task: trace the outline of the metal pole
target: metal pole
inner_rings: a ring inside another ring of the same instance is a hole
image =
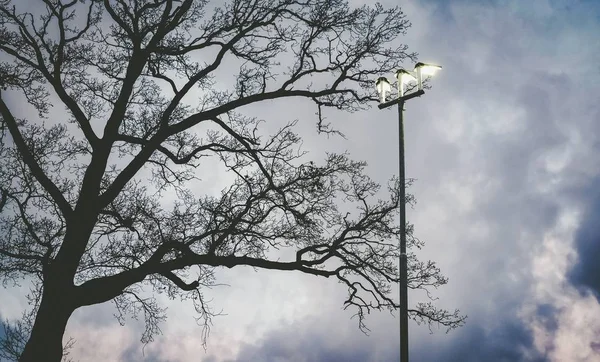
[[[408,343],[408,297],[407,274],[406,234],[406,207],[405,184],[404,130],[403,121],[404,100],[401,100],[398,104],[399,130],[399,172],[400,194],[400,256],[400,283],[399,287],[400,301],[400,362],[409,362]]]
[[[410,94],[399,97],[378,105],[379,110],[398,104],[399,130],[399,160],[400,206],[400,258],[399,256],[400,270],[399,290],[400,298],[400,362],[409,362],[408,358],[409,354],[408,349],[408,289],[407,278],[408,270],[406,248],[406,220],[405,169],[404,146],[404,134],[403,117],[404,103],[410,99],[421,96],[425,93],[422,89]]]

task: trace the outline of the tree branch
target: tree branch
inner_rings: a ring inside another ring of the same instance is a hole
[[[163,271],[165,272],[160,272],[159,274],[165,277],[175,284],[176,286],[185,291],[190,291],[195,289],[199,287],[200,284],[199,281],[195,281],[189,284],[185,282],[173,273],[169,271]]]
[[[33,155],[28,148],[18,128],[17,122],[11,112],[2,98],[2,94],[0,92],[0,112],[10,132],[16,146],[24,161],[27,165],[36,179],[48,193],[59,208],[65,219],[70,219],[72,215],[73,211],[70,204],[66,200],[61,192],[55,184],[48,177],[41,168]]]
[[[124,289],[133,284],[141,281],[151,274],[158,274],[163,275],[183,290],[191,290],[197,288],[197,281],[187,284],[173,274],[173,270],[179,270],[194,265],[206,265],[215,267],[222,266],[229,268],[237,266],[249,266],[272,270],[293,271],[299,271],[318,276],[328,277],[336,275],[346,267],[342,266],[332,271],[311,268],[306,266],[303,261],[286,262],[274,261],[244,256],[235,256],[199,255],[194,253],[183,244],[173,242],[162,245],[149,260],[140,266],[114,275],[102,277],[90,280],[77,287],[78,299],[81,306],[101,303],[112,299],[121,294]],[[182,256],[174,260],[160,262],[163,256],[171,249],[177,249],[184,252]]]

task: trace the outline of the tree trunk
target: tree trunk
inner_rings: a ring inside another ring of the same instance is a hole
[[[45,285],[43,294],[30,337],[18,362],[60,362],[63,355],[63,349],[62,340],[68,320],[75,309],[69,294],[65,292],[64,288],[52,288]]]

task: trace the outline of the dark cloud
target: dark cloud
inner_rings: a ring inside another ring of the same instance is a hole
[[[537,320],[542,323],[547,331],[556,331],[558,328],[558,322],[557,317],[559,313],[558,309],[554,306],[550,304],[541,304],[536,306],[536,310],[535,315]]]
[[[501,325],[488,331],[482,326],[473,326],[457,332],[457,336],[453,338],[451,344],[440,346],[431,345],[427,346],[422,346],[414,352],[411,361],[416,362],[439,361],[448,362],[479,362],[483,361],[492,362],[539,362],[550,361],[546,357],[539,355],[530,356],[534,349],[532,344],[533,340],[531,333],[523,324],[515,320],[508,320]]]
[[[593,185],[581,196],[587,196],[589,201],[583,217],[575,236],[575,246],[578,256],[577,262],[570,271],[568,275],[568,280],[575,286],[583,289],[588,288],[594,292],[598,298],[600,295],[600,190],[600,178],[591,184]]]
[[[384,360],[399,360],[398,355],[388,355],[381,359],[376,358],[377,351],[366,344],[358,344],[337,346],[321,333],[311,333],[309,329],[300,330],[290,327],[285,330],[274,331],[256,344],[248,344],[243,346],[235,360],[229,360],[225,362],[252,362],[257,361],[274,362],[366,362]]]
[[[381,342],[370,337],[358,340],[339,338],[341,342],[337,343],[325,335],[322,327],[295,325],[273,331],[255,344],[249,344],[242,347],[236,359],[223,362],[248,362],[252,361],[279,362],[365,362],[399,361],[399,352],[396,341],[392,340],[385,344],[385,349],[381,350]],[[533,344],[532,332],[516,318],[499,318],[500,324],[488,329],[483,323],[471,323],[457,331],[451,332],[452,337],[436,343],[427,343],[423,341],[412,340],[411,362],[482,362],[541,362],[550,361],[544,356],[536,353]],[[540,308],[538,314],[544,315],[553,313],[549,306]]]

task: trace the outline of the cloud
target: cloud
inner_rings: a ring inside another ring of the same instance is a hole
[[[600,184],[600,179],[595,181],[586,193],[589,201],[581,222],[575,236],[575,245],[578,255],[577,262],[570,271],[568,276],[571,283],[577,287],[588,288],[594,292],[596,296],[600,296],[600,192],[597,191]]]
[[[484,361],[495,362],[519,362],[523,361],[538,362],[548,361],[545,357],[538,353],[530,354],[533,344],[533,338],[529,330],[518,320],[505,320],[494,328],[487,330],[481,326],[472,326],[461,331],[448,343],[441,346],[432,345],[427,348],[423,346],[415,352],[416,358],[411,358],[414,361],[474,362]]]
[[[226,360],[226,362],[248,362],[252,361],[279,362],[307,362],[311,361],[318,362],[324,361],[333,362],[365,362],[389,360],[398,360],[398,352],[388,349],[380,350],[381,344],[367,343],[369,338],[347,338],[348,334],[340,330],[338,335],[328,334],[327,324],[323,324],[330,318],[320,319],[311,318],[310,321],[297,322],[293,324],[284,325],[272,331],[255,343],[243,345],[235,359]]]
[[[598,357],[600,304],[596,298],[600,292],[600,191],[600,118],[598,65],[589,61],[600,58],[598,10],[591,1],[430,1],[408,1],[401,5],[414,25],[402,41],[421,54],[422,60],[440,62],[444,67],[425,96],[406,104],[407,176],[418,179],[410,191],[417,196],[417,206],[407,211],[419,238],[427,243],[420,256],[437,261],[451,283],[435,292],[440,307],[459,308],[470,316],[465,327],[447,334],[410,324],[411,361],[450,361],[590,361]],[[346,290],[332,281],[296,274],[256,272],[245,269],[219,271],[219,281],[232,286],[206,291],[215,308],[229,315],[216,318],[206,353],[200,345],[200,330],[194,323],[192,309],[177,301],[164,301],[169,308],[169,320],[162,327],[164,334],[142,351],[140,324],[130,323],[120,328],[111,316],[111,305],[78,310],[67,332],[78,340],[74,351],[81,361],[191,361],[215,362],[398,361],[398,321],[386,314],[374,314],[366,321],[373,330],[371,338],[359,334],[350,312],[339,311]],[[330,120],[348,136],[348,140],[313,135],[312,114],[294,102],[253,109],[273,128],[296,117],[311,155],[317,158],[325,149],[348,150],[353,157],[369,161],[369,174],[382,183],[396,173],[397,155],[396,113],[374,109]],[[0,312],[17,317],[16,297],[1,295]],[[412,292],[411,303],[425,297]]]
[[[343,337],[330,334],[328,324],[321,321],[305,321],[283,326],[273,331],[255,343],[243,345],[235,359],[221,360],[225,362],[246,362],[253,361],[276,362],[371,362],[400,360],[397,335],[385,337],[381,335],[370,337],[348,337],[347,333],[340,332]],[[487,361],[494,362],[509,361],[513,362],[526,361],[542,362],[547,361],[540,353],[534,354],[528,352],[533,346],[533,338],[530,331],[517,320],[512,319],[498,324],[497,328],[487,328],[477,325],[457,331],[452,339],[441,343],[429,344],[417,343],[415,348],[411,350],[411,360],[417,362],[435,361],[454,362],[474,362]]]

